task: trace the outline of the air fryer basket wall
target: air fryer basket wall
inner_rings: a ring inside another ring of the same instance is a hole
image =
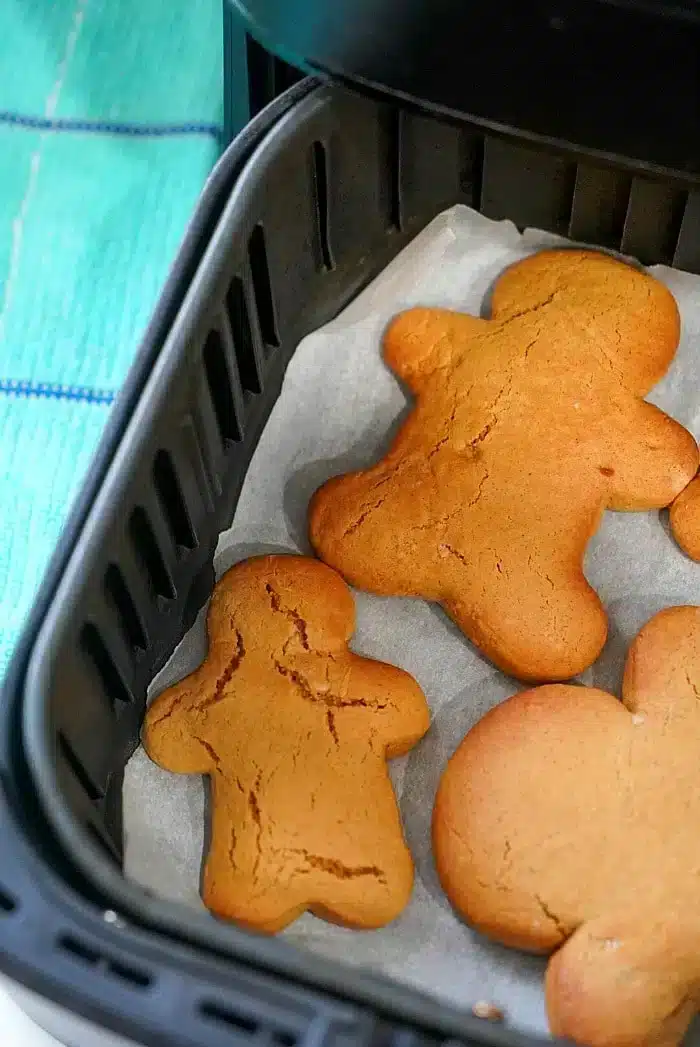
[[[147,686],[188,628],[213,585],[212,560],[218,534],[230,523],[248,464],[282,382],[285,367],[299,340],[336,314],[439,210],[458,201],[473,205],[492,218],[505,217],[633,254],[646,263],[662,261],[700,272],[700,197],[697,186],[681,181],[658,181],[581,156],[533,149],[514,140],[319,87],[297,102],[260,144],[240,175],[124,431],[61,579],[33,650],[24,685],[22,735],[31,780],[72,874],[106,907],[186,952],[179,969],[183,978],[193,972],[222,984],[236,963],[236,980],[249,964],[362,1004],[353,1021],[376,1009],[391,1021],[412,1022],[435,1033],[517,1044],[521,1038],[483,1025],[393,985],[298,953],[281,942],[260,940],[145,894],[121,876],[121,780],[124,763],[136,746]],[[189,1043],[194,1013],[188,1010],[189,1021],[171,1030],[170,1044]],[[92,946],[101,977],[114,974],[115,961]],[[294,1042],[310,1042],[312,1021],[300,1023]],[[117,952],[125,930],[118,922],[109,929]],[[362,1022],[350,1035],[365,1038]]]

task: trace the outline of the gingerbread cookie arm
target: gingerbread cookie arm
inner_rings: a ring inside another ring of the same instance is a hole
[[[697,1008],[699,967],[697,955],[697,928],[689,929],[688,915],[635,911],[620,917],[602,917],[584,925],[562,946],[549,962],[546,979],[546,1004],[552,1035],[592,1047],[639,1047],[671,1047],[681,1040]]]
[[[424,694],[418,684],[408,673],[388,664],[353,656],[353,666],[349,691],[361,705],[356,708],[365,710],[371,717],[370,725],[384,758],[389,759],[404,755],[426,734],[430,721],[430,715]]]
[[[700,562],[700,474],[682,492],[671,506],[670,521],[672,532],[678,544],[685,553],[692,559]]]
[[[609,508],[624,511],[641,511],[664,508],[684,489],[697,470],[698,464],[698,447],[692,435],[678,423],[652,404],[638,401],[625,432],[611,454],[611,460],[599,463],[599,470],[610,482]]]
[[[207,626],[210,639],[208,653],[202,665],[188,677],[167,689],[151,703],[145,716],[142,735],[143,745],[149,757],[164,768],[176,773],[192,773],[209,774],[215,767],[215,759],[210,746],[199,734],[197,726],[203,711],[217,699],[243,661],[245,654],[245,641],[230,613],[227,586],[223,584],[216,588],[212,597],[207,618]]]
[[[214,762],[210,748],[205,741],[199,739],[196,727],[197,711],[211,689],[211,677],[206,661],[195,673],[161,693],[148,708],[142,729],[142,743],[148,756],[160,766],[171,772],[185,774],[207,774],[214,770]]]
[[[439,368],[453,366],[456,351],[463,354],[465,340],[479,336],[488,328],[488,322],[468,315],[445,310],[428,308],[413,308],[398,315],[388,326],[384,335],[384,358],[389,367],[416,393],[420,391],[429,375]]]

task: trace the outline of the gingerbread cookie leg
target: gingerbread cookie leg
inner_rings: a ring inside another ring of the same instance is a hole
[[[270,852],[269,823],[260,792],[260,782],[213,775],[211,783],[211,810],[212,814],[211,843],[204,870],[202,897],[205,904],[211,911],[224,918],[233,920],[243,927],[268,933],[274,933],[284,928],[304,910],[304,896],[289,890],[282,877],[281,860]]]
[[[381,927],[392,921],[402,912],[409,900],[413,883],[413,867],[396,808],[393,791],[383,758],[376,756],[371,767],[366,767],[366,777],[360,784],[353,772],[355,805],[346,820],[344,827],[347,837],[355,842],[349,856],[339,859],[329,853],[325,841],[320,839],[298,860],[309,879],[310,912],[334,923],[354,928]],[[380,850],[375,844],[379,833],[393,822],[393,831]]]
[[[485,594],[477,616],[474,612],[474,604],[463,604],[456,600],[445,601],[445,610],[460,628],[503,672],[526,681],[567,680],[585,670],[601,652],[607,636],[607,618],[598,597],[582,576],[555,582],[550,573],[540,576],[523,571],[513,586],[503,585],[489,596]],[[526,622],[537,620],[537,633],[528,630]],[[504,608],[517,608],[517,615],[512,618]]]
[[[446,587],[440,598],[447,612],[470,639],[502,670],[521,679],[533,681],[569,679],[585,669],[599,654],[607,636],[607,618],[598,596],[588,584],[580,567],[582,551],[589,534],[596,528],[593,515],[577,536],[560,539],[554,523],[550,535],[540,534],[539,541],[516,525],[509,527],[489,551],[479,547],[479,542],[448,535],[441,546]],[[474,522],[474,529],[486,531],[491,510],[487,504]]]
[[[345,866],[321,855],[309,855],[304,858],[308,871],[316,877],[315,896],[318,900],[309,904],[309,912],[323,919],[347,927],[359,929],[381,928],[398,917],[409,902],[413,883],[413,865],[405,847],[398,849],[380,867],[371,863]]]
[[[307,831],[305,837],[280,827],[279,813],[285,810],[274,777],[259,774],[253,782],[233,781],[214,776],[212,783],[212,841],[204,873],[203,899],[208,909],[244,927],[266,933],[277,933],[307,910],[329,921],[357,929],[381,927],[399,915],[409,900],[413,881],[412,860],[404,842],[391,782],[384,767],[384,756],[375,755],[372,768],[365,766],[363,782],[351,771],[343,792],[353,793],[354,803],[342,824],[354,858],[337,858],[324,832]],[[327,805],[319,798],[314,806],[323,810]]]
[[[673,534],[681,549],[693,560],[700,561],[700,475],[694,479],[678,497],[672,505],[670,513],[670,521]]]

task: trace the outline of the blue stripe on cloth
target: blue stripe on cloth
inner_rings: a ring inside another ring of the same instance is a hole
[[[56,383],[25,380],[6,379],[0,378],[0,395],[22,398],[32,398],[64,400],[100,405],[109,405],[113,403],[115,396],[113,391],[80,386],[61,385]]]
[[[92,120],[72,118],[48,118],[28,115],[12,111],[0,110],[0,124],[16,128],[47,132],[92,133],[136,137],[207,136],[219,141],[222,131],[221,127],[213,123],[184,122],[180,123],[137,123],[118,121]]]

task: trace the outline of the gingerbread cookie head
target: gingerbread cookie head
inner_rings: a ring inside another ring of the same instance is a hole
[[[147,710],[143,735],[144,748],[155,762],[172,772],[209,774],[212,788],[212,838],[204,875],[203,900],[210,910],[249,928],[270,933],[281,929],[305,910],[354,928],[383,926],[401,912],[411,893],[413,871],[387,769],[386,758],[406,753],[426,732],[430,714],[418,684],[401,669],[354,655],[346,646],[354,628],[354,604],[347,586],[331,569],[316,561],[296,556],[268,556],[239,563],[216,584],[208,615],[209,653],[199,670],[159,696]]]
[[[670,512],[670,523],[673,534],[679,545],[690,558],[700,562],[700,474],[686,488],[673,503]]]
[[[492,319],[504,322],[514,319],[525,311],[537,311],[547,305],[562,306],[552,311],[552,327],[567,342],[567,353],[571,352],[571,337],[576,331],[594,326],[598,335],[613,346],[609,365],[618,370],[625,385],[643,395],[665,374],[673,358],[680,336],[680,317],[674,297],[664,285],[638,269],[599,252],[572,250],[542,251],[505,271],[495,284],[491,304]],[[585,337],[578,344],[584,359],[590,348]]]
[[[605,509],[642,510],[667,506],[696,472],[699,452],[690,433],[641,398],[669,367],[679,338],[678,312],[671,293],[651,276],[601,253],[559,250],[542,252],[512,266],[495,283],[490,321],[440,309],[413,309],[396,318],[385,333],[386,362],[416,395],[416,401],[386,456],[373,468],[333,479],[316,493],[310,507],[310,538],[319,556],[357,587],[384,594],[420,596],[440,602],[466,635],[505,671],[523,679],[554,680],[573,677],[593,662],[606,638],[607,616],[582,572],[585,549]]]
[[[433,817],[434,854],[441,881],[454,906],[472,925],[509,946],[553,954],[547,970],[546,999],[552,1033],[592,1047],[671,1047],[679,1042],[700,1003],[700,776],[700,607],[680,607],[661,612],[646,625],[630,648],[624,679],[622,703],[607,693],[581,687],[554,685],[519,693],[488,713],[468,734],[447,766],[439,787]]]

